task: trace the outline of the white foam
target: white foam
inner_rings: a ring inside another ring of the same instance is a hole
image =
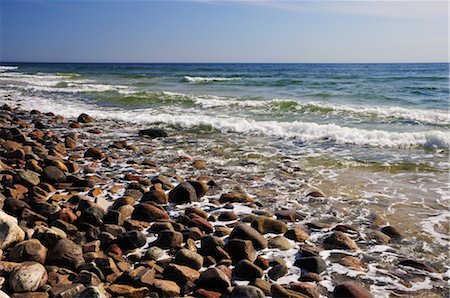
[[[184,80],[188,82],[195,83],[207,82],[220,81],[230,81],[239,80],[242,78],[234,77],[198,77],[184,76]]]
[[[0,66],[0,72],[5,72],[10,70],[14,70],[18,69],[18,66]]]

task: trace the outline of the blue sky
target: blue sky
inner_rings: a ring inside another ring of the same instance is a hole
[[[220,1],[208,0],[186,1],[97,1],[36,0],[32,1],[13,0],[0,0],[1,19],[0,60],[5,61],[52,62],[443,62],[448,61],[448,3],[427,1],[265,1]]]

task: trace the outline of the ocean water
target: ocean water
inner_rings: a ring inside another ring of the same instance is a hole
[[[246,187],[254,193],[267,189],[274,189],[276,202],[293,202],[302,205],[299,198],[307,191],[308,187],[321,189],[329,199],[323,206],[344,208],[348,214],[346,220],[359,225],[372,212],[379,212],[392,224],[403,230],[410,241],[408,245],[399,245],[398,250],[430,262],[445,262],[449,246],[449,146],[450,142],[449,93],[449,63],[436,64],[1,64],[0,69],[0,102],[19,103],[26,108],[54,112],[69,117],[77,117],[83,111],[99,119],[127,121],[131,126],[149,126],[155,123],[181,131],[187,143],[196,147],[195,153],[207,156],[211,161],[248,176]],[[251,181],[256,175],[260,182]],[[430,285],[425,281],[424,289]]]

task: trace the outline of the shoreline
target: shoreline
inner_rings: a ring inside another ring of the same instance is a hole
[[[209,160],[192,159],[187,154],[164,156],[164,148],[176,144],[176,131],[149,127],[147,132],[130,132],[133,137],[124,142],[125,135],[115,134],[114,127],[125,129],[126,123],[111,121],[107,123],[97,122],[88,115],[80,116],[77,121],[35,111],[23,111],[4,106],[0,112],[2,124],[2,157],[1,170],[4,199],[0,220],[8,223],[12,241],[2,246],[3,254],[0,268],[5,278],[2,289],[9,294],[16,292],[40,292],[37,297],[56,296],[106,297],[113,296],[144,297],[155,291],[161,296],[193,295],[198,297],[243,296],[263,295],[301,297],[336,296],[351,290],[369,297],[368,288],[377,297],[392,292],[402,295],[448,294],[448,286],[437,285],[439,279],[445,284],[444,266],[405,258],[394,265],[406,273],[390,272],[404,288],[390,291],[363,276],[380,274],[374,268],[377,261],[366,255],[367,248],[376,246],[380,253],[393,251],[391,243],[402,244],[402,232],[389,226],[377,215],[366,219],[374,235],[368,235],[365,229],[340,222],[315,222],[312,217],[290,209],[276,210],[253,194],[247,194],[242,187],[234,189],[230,185],[246,185],[232,177],[221,177],[220,165],[210,170]],[[310,204],[311,208],[327,198],[318,191],[298,199],[300,204]],[[414,283],[408,276],[412,269],[417,275],[420,290],[409,292]],[[30,270],[37,273],[24,282],[23,272]],[[215,176],[233,181],[223,184],[216,182]],[[357,280],[358,284],[346,284],[345,280]],[[177,175],[178,168],[183,168],[183,177]],[[30,261],[35,263],[21,263],[13,260]],[[6,213],[18,219],[15,223]],[[345,273],[336,276],[336,271]]]

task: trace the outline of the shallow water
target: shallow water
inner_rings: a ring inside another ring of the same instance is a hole
[[[432,263],[442,263],[447,280],[450,274],[447,258],[449,246],[449,160],[450,124],[448,111],[449,73],[448,64],[358,64],[352,65],[326,64],[76,64],[22,64],[0,68],[0,94],[2,102],[21,104],[24,108],[50,111],[74,118],[83,111],[110,124],[112,132],[103,136],[133,138],[137,129],[155,123],[177,131],[176,139],[159,144],[164,150],[154,152],[151,157],[166,161],[181,155],[204,158],[214,166],[209,174],[231,188],[239,183],[251,194],[277,208],[291,206],[309,214],[308,220],[350,223],[365,227],[370,212],[378,212],[392,225],[399,227],[406,234],[406,242],[394,246],[396,251],[388,253],[378,246],[371,247],[365,254],[385,259],[361,278],[371,279],[374,292],[384,293],[387,288],[396,293],[422,295],[424,290],[443,288],[443,284],[433,277],[422,278],[403,290],[397,278],[379,270],[391,270],[395,259],[410,255]],[[327,195],[326,199],[303,201],[304,195],[316,187]],[[189,176],[191,169],[172,169],[168,165],[166,170]],[[352,275],[333,265],[337,274]]]

